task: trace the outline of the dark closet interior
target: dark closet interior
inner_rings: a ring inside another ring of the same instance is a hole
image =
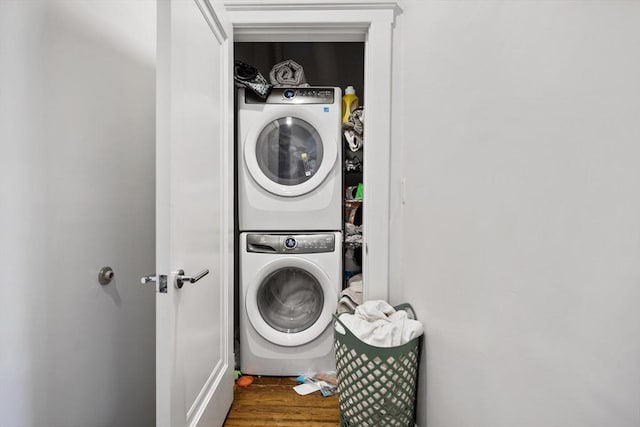
[[[364,105],[364,43],[360,42],[235,42],[234,47],[234,55],[236,59],[254,66],[268,79],[269,72],[274,65],[285,60],[292,59],[303,67],[307,82],[312,86],[337,86],[343,89],[350,85],[354,87],[360,100],[360,105]]]

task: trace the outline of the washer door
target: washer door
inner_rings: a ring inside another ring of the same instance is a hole
[[[337,305],[337,296],[336,285],[331,283],[327,275],[320,267],[304,258],[292,257],[284,257],[266,264],[253,279],[247,289],[245,304],[248,318],[256,331],[265,339],[273,343],[284,346],[296,346],[308,343],[322,334],[330,322]]]
[[[313,119],[302,114],[273,117],[261,128],[257,127],[249,133],[245,141],[244,152],[245,163],[251,176],[262,188],[276,195],[288,197],[302,195],[312,191],[320,185],[330,173],[335,163],[337,156],[337,142],[338,134],[332,137],[323,134],[312,125]]]

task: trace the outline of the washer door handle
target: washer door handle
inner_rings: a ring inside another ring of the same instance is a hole
[[[176,287],[180,290],[183,286],[184,282],[194,283],[198,281],[203,277],[209,274],[209,269],[205,269],[201,271],[194,276],[186,276],[183,269],[179,269],[176,276]]]

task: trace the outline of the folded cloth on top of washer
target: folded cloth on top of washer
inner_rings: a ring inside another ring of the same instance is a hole
[[[381,300],[372,300],[365,302],[356,308],[353,314],[344,313],[339,316],[340,321],[356,336],[365,343],[379,347],[392,347],[404,344],[423,334],[423,327],[420,321],[410,318],[405,310],[396,310],[386,302]],[[344,328],[336,321],[335,328],[338,333],[344,334]]]
[[[234,60],[234,79],[238,87],[246,87],[253,91],[258,96],[263,99],[266,99],[270,92],[272,87],[272,85],[268,83],[256,67],[238,60]]]
[[[284,86],[309,86],[306,82],[304,71],[302,66],[290,59],[274,65],[269,74],[271,84],[277,87]]]

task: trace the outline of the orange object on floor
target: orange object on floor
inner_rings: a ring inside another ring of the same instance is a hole
[[[253,383],[254,381],[254,377],[250,376],[241,376],[236,382],[236,384],[240,387],[247,387]]]

